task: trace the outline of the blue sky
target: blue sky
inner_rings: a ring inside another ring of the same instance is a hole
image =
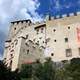
[[[0,0],[0,56],[1,58],[3,53],[4,47],[4,42],[7,36],[10,25],[10,22],[15,20],[26,19],[31,19],[33,21],[42,21],[45,15],[46,15],[49,11],[52,16],[61,15],[74,12],[80,11],[80,0]]]

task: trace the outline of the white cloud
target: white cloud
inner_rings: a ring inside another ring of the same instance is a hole
[[[36,11],[38,8],[40,4],[38,1],[39,0],[0,0],[0,22],[1,24],[5,24],[6,22],[6,24],[11,21],[17,19],[31,19],[33,21],[41,21],[42,19],[42,18]],[[0,30],[2,27],[2,29],[5,27],[2,26],[0,26]],[[8,29],[7,28],[5,25],[6,28],[4,29]]]
[[[31,19],[33,21],[41,21],[42,19],[41,15],[37,14],[39,13],[35,11],[39,8],[40,2],[39,4],[38,0],[0,0],[0,33],[2,30],[1,36],[3,37],[0,37],[0,41],[4,40],[3,41],[4,41],[5,37],[5,36],[8,32],[10,22],[19,19],[17,20],[24,19]],[[1,42],[3,43],[0,43],[0,53],[1,54],[2,54],[3,51],[3,48],[4,42]],[[2,56],[3,55],[0,55],[0,60],[1,58],[2,60]],[[4,33],[5,34],[4,35],[2,34]]]

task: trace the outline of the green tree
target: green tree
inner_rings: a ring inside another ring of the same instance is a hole
[[[20,76],[23,78],[32,78],[32,64],[22,64],[22,66],[20,72]]]
[[[70,64],[66,67],[66,71],[69,72],[68,75],[71,79],[72,80],[80,80],[80,58],[73,58],[72,60],[71,58]]]
[[[35,75],[33,76],[35,76],[37,80],[54,80],[55,72],[55,68],[53,64],[53,61],[51,61],[51,58],[47,58],[46,61],[47,62],[42,63],[38,63],[36,68],[35,66],[36,69],[35,70]]]
[[[11,69],[7,68],[7,65],[4,64],[3,61],[0,61],[0,80],[20,80],[18,73],[18,71],[17,70],[13,72],[12,73]]]

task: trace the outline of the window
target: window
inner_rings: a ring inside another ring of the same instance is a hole
[[[23,49],[23,52],[25,52],[25,49]]]
[[[69,47],[69,49],[66,49],[66,57],[71,57],[72,55],[72,51]]]
[[[47,44],[50,40],[50,38],[47,38],[46,41]]]
[[[44,28],[42,26],[41,31],[42,34],[44,29]]]
[[[71,15],[67,14],[67,18],[68,17]]]
[[[12,59],[10,62],[10,68],[12,68]]]
[[[78,48],[79,54],[80,56],[80,48]]]
[[[57,29],[53,29],[54,33],[56,30]]]
[[[65,42],[68,42],[68,38],[65,38]]]
[[[37,41],[37,44],[39,44],[39,41]]]
[[[26,39],[28,39],[29,35],[26,35]]]
[[[51,53],[51,56],[54,56],[54,53]]]
[[[39,34],[39,29],[35,30],[37,31],[37,34]]]
[[[42,37],[38,38],[41,39],[42,39]]]
[[[27,54],[29,54],[29,50],[27,50]]]
[[[16,30],[16,28],[13,29]]]
[[[70,26],[67,28],[70,29]]]
[[[27,27],[26,25],[25,28]]]
[[[54,40],[55,43],[57,40]]]

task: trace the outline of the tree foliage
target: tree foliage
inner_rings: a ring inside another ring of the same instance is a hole
[[[30,68],[31,69],[30,73],[31,71],[30,75],[31,74],[30,78],[31,76],[33,80],[54,80],[55,73],[55,69],[54,68],[53,63],[50,58],[48,59],[47,60],[47,61],[43,63],[37,62],[31,65],[33,66]],[[30,64],[26,64],[26,65],[23,66],[25,66],[24,70],[21,70],[22,72],[20,73],[24,73],[21,75],[25,75],[26,79],[29,73],[28,70],[29,72],[29,67],[28,69],[27,66],[28,65]],[[23,67],[21,68],[23,69]],[[26,73],[27,73],[27,74],[26,75]]]
[[[73,80],[80,80],[80,58],[75,58],[71,59],[70,63],[66,68],[66,72],[68,72],[68,76]]]
[[[32,64],[22,64],[21,73],[20,71],[20,76],[23,78],[31,78],[32,76]]]
[[[20,70],[20,74],[18,71],[18,69],[15,71],[11,71],[8,67],[7,69],[7,65],[5,65],[1,60],[0,63],[0,80],[21,80],[19,79],[24,80],[80,80],[80,58],[74,58],[69,61],[62,61],[62,62],[61,66],[58,66],[58,68],[50,58],[47,58],[45,62],[43,63],[42,63],[39,61],[35,62],[31,64],[23,64]]]
[[[4,64],[3,61],[0,61],[0,80],[20,80],[18,73],[18,71],[17,70],[12,72],[11,69],[7,68],[7,65]]]

